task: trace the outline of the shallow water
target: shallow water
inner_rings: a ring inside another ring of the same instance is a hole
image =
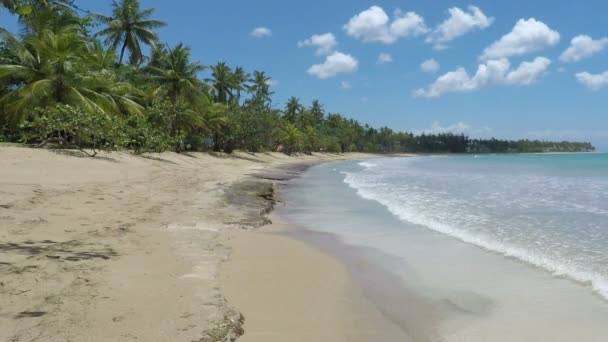
[[[345,243],[374,249],[381,252],[374,262],[397,276],[435,305],[441,314],[434,339],[453,341],[573,341],[608,341],[608,308],[606,279],[608,274],[608,156],[598,155],[536,155],[392,158],[361,162],[340,162],[314,167],[293,183],[286,193],[287,206],[278,212],[288,219],[310,229],[334,234]]]

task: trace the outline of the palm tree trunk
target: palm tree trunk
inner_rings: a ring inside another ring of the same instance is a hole
[[[123,44],[123,48],[122,46],[119,62],[119,64],[122,64],[123,59],[124,55],[127,45],[126,39],[124,43]]]

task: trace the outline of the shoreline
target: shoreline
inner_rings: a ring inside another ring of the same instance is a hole
[[[431,309],[411,292],[405,291],[402,282],[375,266],[365,262],[358,248],[344,245],[331,236],[314,232],[287,222],[276,213],[262,210],[270,223],[254,230],[244,231],[227,231],[224,235],[223,243],[232,247],[233,253],[221,268],[222,287],[228,300],[245,314],[245,335],[238,340],[247,341],[300,341],[320,340],[343,341],[396,340],[403,341],[426,341],[427,330],[422,326],[430,321]],[[290,179],[298,177],[310,167],[328,161],[282,166],[254,176],[259,179],[272,181],[276,192],[271,202],[283,202],[281,192],[285,190]],[[398,300],[409,305],[407,309],[395,311],[387,303],[392,300]],[[368,286],[371,282],[363,276],[386,280],[382,289]]]
[[[230,265],[231,248],[223,243],[227,234],[267,225],[264,215],[272,209],[274,188],[268,184],[280,182],[282,178],[261,180],[255,176],[270,171],[276,174],[285,173],[285,165],[306,164],[345,159],[363,159],[387,156],[355,153],[344,155],[324,154],[289,156],[277,153],[250,154],[238,151],[232,155],[197,153],[163,153],[138,156],[122,152],[102,154],[95,158],[83,157],[77,151],[37,149],[0,145],[0,224],[8,228],[0,233],[0,251],[3,256],[0,269],[0,340],[31,341],[41,338],[48,341],[80,340],[89,335],[91,341],[140,339],[162,341],[232,341],[243,333],[243,317],[237,304],[226,300],[219,279],[219,266]],[[333,270],[344,267],[331,257],[301,243],[305,259],[315,256]],[[347,334],[348,325],[337,319],[329,331]],[[353,284],[344,271],[343,284]],[[340,306],[356,297],[344,296]],[[364,309],[357,318],[366,322]],[[296,315],[290,322],[302,322]],[[245,333],[249,322],[245,316]]]

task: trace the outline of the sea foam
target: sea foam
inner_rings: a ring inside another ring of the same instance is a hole
[[[546,270],[557,276],[565,276],[581,283],[590,285],[599,295],[608,300],[608,277],[585,266],[585,259],[579,256],[576,261],[550,255],[534,249],[529,246],[510,243],[507,235],[501,231],[502,235],[492,236],[491,230],[475,229],[476,220],[482,221],[491,219],[465,213],[462,208],[454,210],[454,215],[465,216],[471,216],[464,221],[468,227],[462,228],[449,221],[443,213],[420,209],[428,208],[429,204],[441,197],[429,197],[415,191],[409,193],[397,184],[389,183],[403,177],[378,177],[379,173],[383,172],[384,166],[378,169],[379,163],[373,163],[363,162],[358,165],[364,167],[363,171],[344,172],[344,182],[355,190],[360,197],[380,203],[401,220],[430,229],[437,232],[448,235],[466,243],[475,245],[484,249],[517,259]],[[588,208],[582,205],[571,205],[573,209],[587,213],[605,214],[605,210],[598,208]],[[497,206],[504,205],[501,201],[507,200],[496,193]],[[444,192],[444,201],[449,202],[449,192]],[[527,203],[520,203],[514,198],[515,205],[525,207]],[[407,189],[420,189],[416,185],[412,185]],[[404,173],[403,178],[407,179],[410,175]],[[568,255],[571,251],[558,252]],[[543,236],[542,242],[550,240]],[[520,232],[516,232],[525,236],[526,231]],[[556,187],[564,184],[555,184]],[[437,188],[437,193],[442,190]],[[549,205],[557,205],[555,202]],[[406,163],[401,166],[406,167]]]

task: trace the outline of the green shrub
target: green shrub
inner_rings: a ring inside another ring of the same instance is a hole
[[[115,150],[124,147],[127,142],[127,138],[124,132],[122,121],[118,118],[107,114],[86,112],[68,105],[58,104],[44,109],[36,109],[37,115],[33,120],[22,125],[23,134],[22,140],[28,143],[38,143],[42,146],[52,142],[57,143],[68,148],[76,148],[92,156],[96,155],[99,150]],[[89,148],[92,152],[84,151]]]
[[[169,150],[174,149],[177,143],[176,139],[171,137],[164,131],[153,126],[145,117],[137,116],[132,116],[126,120],[124,127],[125,134],[127,138],[125,147],[131,149],[136,153],[153,152],[163,152]]]

